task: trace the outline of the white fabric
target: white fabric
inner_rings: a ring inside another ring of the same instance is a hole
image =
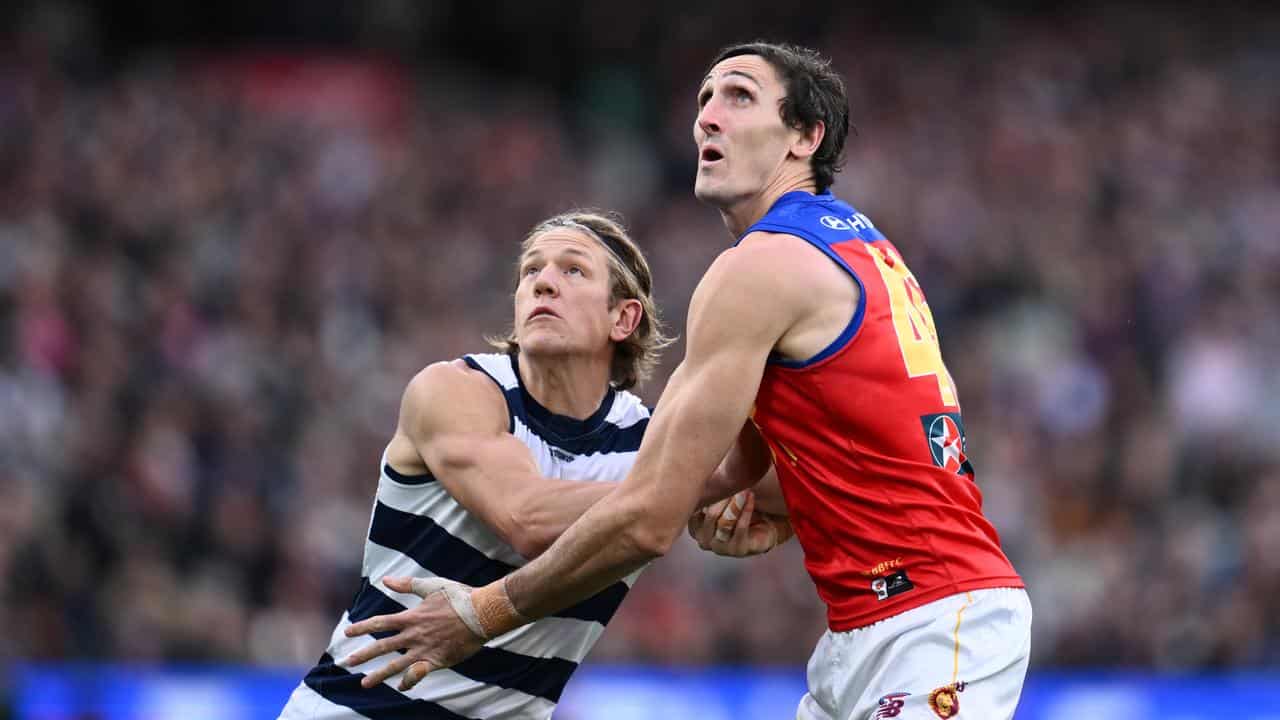
[[[962,720],[1007,720],[1013,716],[1026,674],[1030,651],[1031,604],[1024,589],[998,588],[959,593],[851,632],[825,632],[808,663],[808,691],[797,708],[796,720],[935,720],[952,717]],[[947,715],[947,698],[942,698],[941,714],[930,705],[930,696],[938,691],[956,701]]]

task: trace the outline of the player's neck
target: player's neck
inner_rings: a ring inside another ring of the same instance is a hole
[[[723,222],[735,239],[740,237],[749,227],[760,220],[769,210],[779,198],[787,193],[800,190],[816,194],[816,185],[811,172],[807,169],[781,173],[758,192],[730,206],[720,209]]]
[[[522,352],[519,358],[519,372],[522,386],[538,403],[551,412],[581,420],[590,417],[598,409],[608,389],[612,359],[580,356],[532,357]]]

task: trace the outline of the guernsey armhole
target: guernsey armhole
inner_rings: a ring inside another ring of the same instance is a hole
[[[464,355],[463,358],[468,367],[481,373],[491,380],[503,395],[508,414],[508,433],[514,434],[515,430],[515,418],[518,410],[512,406],[513,401],[512,392],[507,390],[500,381],[489,372],[477,361],[469,355]],[[516,396],[515,402],[518,402],[518,388],[515,392]]]
[[[864,283],[855,271],[827,245],[818,243],[809,238],[804,238],[825,254],[852,278],[859,290],[858,300],[850,321],[836,338],[818,353],[805,360],[790,360],[773,353],[769,357],[769,364],[789,369],[803,369],[824,361],[839,352],[851,342],[862,325],[865,313],[867,292]]]

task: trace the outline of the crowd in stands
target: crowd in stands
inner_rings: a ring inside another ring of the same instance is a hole
[[[692,199],[694,89],[720,38],[699,24],[660,39],[651,66],[603,65],[571,93],[451,66],[292,50],[146,53],[87,77],[31,42],[0,60],[0,578],[0,664],[33,659],[193,660],[310,665],[355,589],[381,452],[393,429],[403,385],[426,363],[487,350],[482,336],[507,327],[517,244],[537,219],[577,205],[620,209],[653,264],[658,301],[676,333],[701,270],[731,241],[717,213]],[[837,15],[812,38],[847,77],[857,130],[835,188],[897,244],[925,289],[961,399],[976,479],[1004,547],[1027,582],[1035,608],[1033,666],[1256,667],[1280,664],[1280,81],[1275,22],[1190,25],[1157,9],[1120,16],[1099,8],[1071,16],[995,16],[971,38],[875,31]],[[591,658],[617,662],[803,664],[826,621],[795,542],[751,561],[715,559],[686,538],[646,572]],[[676,344],[641,394],[652,404],[683,351]]]

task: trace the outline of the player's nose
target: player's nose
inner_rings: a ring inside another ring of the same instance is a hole
[[[714,135],[719,133],[721,129],[715,102],[711,101],[702,107],[697,116],[695,124],[695,140],[697,141],[709,135]]]
[[[543,295],[549,295],[554,296],[558,293],[558,289],[546,267],[543,270],[539,271],[534,281],[533,290],[535,297],[539,297]]]

